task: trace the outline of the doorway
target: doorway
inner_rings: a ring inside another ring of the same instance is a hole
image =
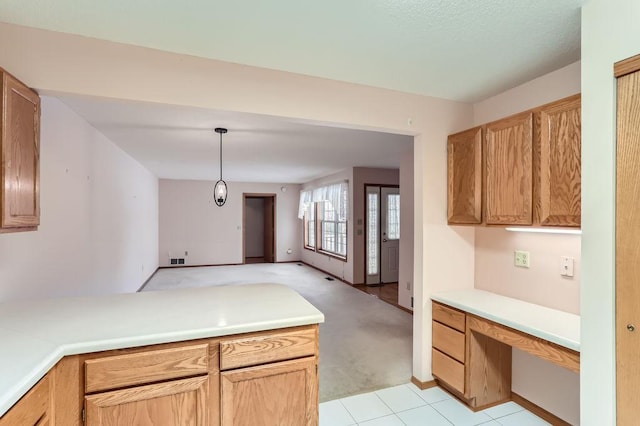
[[[245,264],[252,263],[275,263],[276,239],[276,194],[245,194],[243,196],[243,261]]]
[[[371,286],[398,282],[399,264],[400,220],[400,193],[399,186],[365,185],[365,195],[366,199],[365,206],[366,211],[365,218],[365,268],[366,284]]]

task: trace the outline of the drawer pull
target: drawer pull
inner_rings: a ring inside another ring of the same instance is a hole
[[[627,326],[626,327],[629,332],[631,332],[635,331],[635,325],[633,324],[627,324]]]

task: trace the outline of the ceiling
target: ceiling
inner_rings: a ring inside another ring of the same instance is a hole
[[[218,180],[219,176],[219,135],[212,130],[222,125],[228,127],[229,132],[223,136],[223,176],[226,181],[249,182],[302,183],[354,166],[399,168],[402,156],[412,149],[413,138],[408,136],[324,126],[262,115],[98,98],[59,95],[55,96],[83,117],[97,129],[160,178],[173,179]]]
[[[0,0],[0,21],[197,56],[467,102],[482,100],[580,59],[580,7],[584,0],[329,0],[313,2],[302,0],[190,0],[186,1],[130,0],[93,0],[87,3],[76,0]],[[411,148],[411,137],[323,126],[257,115],[92,98],[57,96],[161,179],[218,179],[218,137],[211,129],[223,125],[231,130],[224,137],[224,178],[229,181],[302,183],[352,166],[399,167],[402,154]]]

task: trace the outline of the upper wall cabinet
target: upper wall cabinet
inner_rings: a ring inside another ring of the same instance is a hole
[[[580,99],[579,94],[513,116],[449,136],[448,143],[448,224],[517,225],[563,226],[579,227],[581,212],[581,149]]]
[[[478,127],[449,136],[447,145],[448,167],[448,223],[473,224],[480,224],[482,220],[481,211],[482,153],[482,127]]]
[[[527,112],[498,121],[486,125],[484,153],[485,166],[484,170],[485,210],[485,223],[490,224],[509,224],[528,225],[532,224],[533,139],[532,132],[533,116],[531,112]]]
[[[1,175],[1,192],[0,209],[1,213],[0,232],[11,232],[37,229],[40,217],[39,194],[39,152],[40,130],[40,99],[37,93],[32,90],[8,73],[0,68],[0,76],[2,87],[2,100],[0,104],[0,138],[1,146],[0,157],[2,166]]]
[[[540,202],[537,206],[537,222],[542,225],[580,226],[581,221],[581,95],[577,95],[542,107],[539,112],[540,129],[539,178],[539,198]]]

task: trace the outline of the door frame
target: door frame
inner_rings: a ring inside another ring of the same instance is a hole
[[[363,189],[363,196],[364,200],[363,205],[364,229],[364,236],[363,247],[364,251],[363,262],[362,268],[364,272],[364,283],[366,286],[367,276],[367,270],[368,252],[367,248],[368,234],[368,230],[367,201],[367,197],[366,192],[367,186],[373,186],[381,188],[396,188],[400,189],[400,185],[394,184],[365,183],[364,183],[362,187]],[[381,220],[379,223],[379,235],[381,235]],[[372,285],[382,285],[382,278],[380,278],[380,283]],[[382,204],[380,198],[380,209]],[[381,239],[379,242],[381,246]]]
[[[277,240],[277,193],[243,193],[242,202],[242,264],[246,264],[246,198],[256,198],[269,199],[273,200],[273,216],[272,227],[273,239],[272,244],[273,262],[264,262],[267,263],[277,263],[277,253],[276,249],[277,245],[276,238]],[[265,228],[265,234],[267,231]]]

